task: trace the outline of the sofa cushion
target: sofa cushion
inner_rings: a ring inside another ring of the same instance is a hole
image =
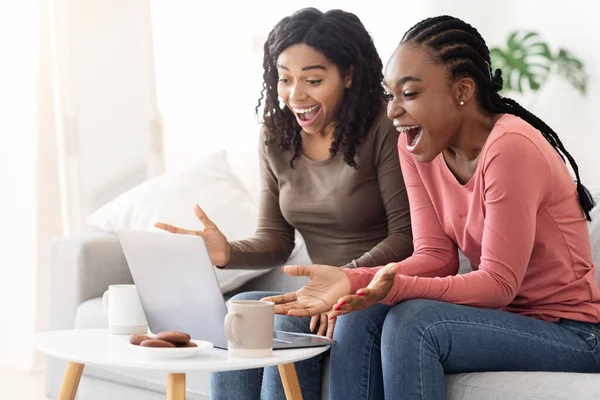
[[[446,374],[446,386],[447,400],[537,400],[566,399],[571,400],[600,399],[600,374],[560,373],[536,372],[483,372],[481,373]]]

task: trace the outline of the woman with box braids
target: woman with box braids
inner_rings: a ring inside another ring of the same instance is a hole
[[[579,168],[552,128],[514,101],[497,94],[502,88],[501,70],[491,71],[489,49],[475,28],[452,16],[425,19],[407,32],[386,66],[384,82],[388,103],[387,114],[401,135],[397,146],[410,205],[414,252],[408,259],[374,268],[341,269],[325,265],[285,266],[287,275],[309,277],[309,284],[294,292],[265,298],[276,303],[276,313],[306,317],[333,308],[330,316],[341,324],[346,317],[385,305],[392,306],[381,325],[371,327],[371,335],[360,332],[351,340],[338,340],[330,361],[330,399],[436,399],[490,396],[485,377],[472,377],[457,385],[445,385],[445,374],[493,371],[542,371],[600,373],[600,287],[587,224],[594,201],[580,180]],[[379,360],[360,358],[365,343],[375,343]],[[518,375],[505,393],[494,392],[494,396],[511,397],[523,376]],[[553,395],[552,388],[544,388],[541,398]],[[563,157],[568,160],[576,177],[575,183]],[[459,263],[458,249],[467,257]],[[574,397],[585,397],[583,388]]]
[[[453,79],[469,76],[476,80],[478,87],[478,99],[481,106],[490,113],[507,113],[520,117],[539,131],[561,156],[564,155],[568,160],[575,174],[579,201],[587,219],[591,221],[589,212],[595,204],[588,190],[581,182],[578,166],[574,159],[564,146],[557,134],[543,121],[520,105],[515,100],[502,96],[498,93],[503,87],[502,71],[498,69],[492,74],[490,52],[484,40],[475,28],[459,19],[448,16],[439,16],[423,20],[408,31],[404,36],[401,43],[414,43],[429,49],[435,62],[446,65]]]

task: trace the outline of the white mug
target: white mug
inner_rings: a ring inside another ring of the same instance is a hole
[[[271,356],[272,352],[274,321],[274,302],[246,300],[240,300],[227,302],[228,311],[224,323],[225,332],[228,340],[228,354],[234,357],[258,358]]]
[[[102,299],[104,311],[108,314],[109,324],[109,332],[113,334],[121,334],[125,335],[136,334],[144,334],[148,332],[148,327],[145,315],[135,285],[129,284],[120,284],[118,285],[110,285],[108,289],[103,295]]]

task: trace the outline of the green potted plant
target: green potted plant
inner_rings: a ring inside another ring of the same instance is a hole
[[[503,71],[504,87],[504,92],[513,91],[524,94],[530,92],[538,92],[550,76],[554,75],[566,80],[569,84],[583,95],[586,93],[588,78],[582,61],[563,48],[559,48],[553,53],[548,45],[537,32],[529,31],[515,31],[510,33],[504,47],[491,47],[490,52],[493,69],[499,68]]]

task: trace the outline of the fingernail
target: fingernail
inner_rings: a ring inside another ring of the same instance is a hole
[[[339,305],[340,307],[346,304],[346,301],[343,301],[339,303]]]
[[[340,309],[341,303],[340,305],[336,305],[334,308],[335,311],[338,311]]]
[[[329,318],[327,319],[331,320],[335,318],[334,316],[329,316]]]
[[[282,266],[281,269],[283,271],[285,271],[285,266]]]
[[[364,292],[357,292],[357,296],[359,296],[363,297],[365,295]]]

